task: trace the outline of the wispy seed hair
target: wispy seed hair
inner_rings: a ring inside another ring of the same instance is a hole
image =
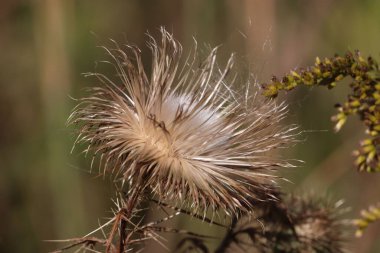
[[[82,99],[69,118],[69,122],[80,125],[79,135],[76,143],[87,143],[88,147],[84,152],[91,152],[99,158],[99,162],[104,173],[109,172],[114,174],[116,178],[126,181],[131,188],[138,187],[152,193],[160,201],[168,201],[185,204],[195,212],[205,212],[209,209],[215,210],[220,209],[231,215],[251,211],[253,200],[264,200],[272,198],[271,191],[275,185],[274,180],[273,169],[291,166],[287,161],[277,158],[268,152],[295,142],[295,126],[282,126],[281,122],[286,114],[286,105],[260,98],[254,88],[244,83],[245,88],[235,91],[229,74],[233,68],[234,59],[232,54],[224,68],[219,68],[216,62],[217,48],[212,49],[205,59],[200,62],[196,48],[181,64],[182,46],[162,27],[160,42],[149,36],[148,46],[152,53],[152,66],[150,75],[144,70],[140,49],[134,46],[119,47],[116,43],[114,49],[104,48],[109,56],[117,74],[116,81],[100,73],[91,73],[87,75],[97,77],[101,84],[97,87],[91,88],[89,96]]]

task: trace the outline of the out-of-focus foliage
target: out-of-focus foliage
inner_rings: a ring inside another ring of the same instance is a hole
[[[352,81],[350,82],[351,92],[348,96],[347,100],[343,105],[337,104],[338,114],[331,118],[335,123],[335,130],[339,131],[345,123],[349,115],[358,115],[366,127],[366,132],[370,137],[363,140],[360,148],[354,152],[356,156],[356,165],[360,171],[366,171],[371,172],[380,170],[380,73],[379,66],[375,60],[371,57],[365,60],[357,50],[355,53],[349,52],[343,57],[337,55],[330,59],[326,58],[322,61],[317,57],[315,65],[298,71],[292,71],[280,80],[274,76],[269,84],[263,84],[265,89],[264,95],[271,97],[277,96],[278,92],[282,90],[289,91],[302,84],[309,86],[317,85],[320,86],[325,86],[330,89],[335,87],[337,83],[347,77],[351,77]]]

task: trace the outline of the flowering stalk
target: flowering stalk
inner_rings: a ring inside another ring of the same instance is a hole
[[[300,85],[313,86],[325,86],[330,89],[335,87],[335,85],[346,77],[351,77],[352,80],[350,84],[351,92],[348,96],[348,100],[343,105],[337,104],[338,113],[331,119],[336,123],[335,130],[339,131],[345,123],[349,115],[358,115],[366,127],[366,132],[369,136],[360,143],[360,148],[354,152],[356,159],[355,163],[358,170],[371,172],[380,171],[380,71],[378,63],[371,57],[364,59],[357,50],[355,53],[349,52],[343,57],[337,55],[329,59],[327,58],[322,61],[317,57],[315,65],[298,71],[292,71],[281,79],[273,77],[270,83],[263,84],[264,90],[264,94],[269,97],[276,97],[281,90],[289,91]]]

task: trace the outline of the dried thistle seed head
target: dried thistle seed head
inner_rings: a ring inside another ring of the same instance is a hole
[[[91,73],[103,83],[100,87],[93,88],[89,97],[83,98],[70,117],[69,123],[77,123],[81,126],[77,143],[85,142],[89,145],[85,151],[91,151],[100,158],[101,165],[104,170],[116,173],[117,177],[127,181],[130,187],[140,187],[150,191],[163,201],[175,201],[181,203],[191,203],[189,207],[195,212],[202,212],[208,209],[223,209],[228,214],[235,214],[241,211],[249,211],[252,203],[251,199],[267,199],[271,197],[274,176],[270,172],[273,168],[290,166],[289,162],[268,155],[268,151],[294,143],[294,126],[281,127],[280,122],[286,115],[286,107],[282,104],[278,105],[273,101],[261,99],[247,89],[242,95],[232,89],[232,81],[228,74],[233,66],[233,56],[229,60],[224,69],[217,68],[215,48],[199,65],[196,48],[184,64],[180,65],[181,45],[166,31],[161,28],[162,39],[158,43],[150,36],[148,45],[152,52],[152,70],[149,78],[143,67],[140,49],[128,45],[123,49],[116,45],[115,49],[105,49],[112,59],[118,78],[115,82],[101,73]]]
[[[306,252],[328,252],[326,253],[333,252],[345,252],[343,247],[344,237],[343,231],[345,226],[340,217],[345,211],[341,206],[343,202],[339,201],[335,203],[330,203],[323,200],[317,200],[309,198],[298,198],[294,196],[288,200],[288,205],[289,215],[294,225],[294,228],[299,240],[303,246],[302,249]]]
[[[254,209],[253,215],[249,216],[244,216],[235,223],[230,234],[234,235],[228,241],[225,252],[262,252],[266,253],[281,252],[287,253],[296,252],[321,253],[341,253],[345,252],[343,245],[345,235],[343,231],[348,228],[340,218],[340,217],[345,210],[340,207],[343,202],[330,203],[325,200],[318,200],[307,197],[302,197],[291,196],[278,201],[263,203]]]

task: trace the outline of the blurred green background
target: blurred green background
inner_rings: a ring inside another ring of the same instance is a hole
[[[71,238],[84,235],[98,226],[98,219],[109,215],[113,195],[110,180],[104,180],[88,173],[90,164],[77,151],[70,155],[71,146],[74,140],[73,131],[64,125],[74,103],[69,96],[80,97],[83,88],[95,84],[95,80],[84,78],[81,73],[94,70],[96,60],[105,59],[104,52],[96,46],[108,44],[111,37],[121,43],[130,42],[145,49],[146,31],[157,34],[157,27],[165,25],[188,50],[192,43],[192,36],[196,37],[201,46],[205,43],[213,46],[222,45],[220,61],[233,52],[237,52],[239,61],[254,74],[258,81],[268,81],[272,74],[280,75],[292,69],[313,63],[315,56],[325,57],[351,49],[360,49],[365,56],[369,54],[380,60],[380,1],[286,0],[187,0],[158,1],[138,0],[80,0],[1,0],[0,5],[0,171],[0,252],[46,252],[58,246],[42,240]],[[303,129],[312,131],[304,135],[305,141],[296,147],[287,155],[307,162],[301,167],[282,172],[293,183],[283,183],[286,190],[300,192],[311,192],[337,200],[344,199],[352,208],[347,217],[356,217],[361,209],[380,200],[380,175],[359,173],[353,168],[351,152],[363,135],[363,129],[357,119],[351,119],[339,134],[334,134],[329,118],[334,112],[333,104],[344,100],[347,88],[342,85],[331,92],[323,88],[299,89],[286,96],[290,104],[290,121],[299,123]],[[347,246],[353,252],[380,252],[379,234],[380,223],[369,228],[364,237],[350,241]]]

